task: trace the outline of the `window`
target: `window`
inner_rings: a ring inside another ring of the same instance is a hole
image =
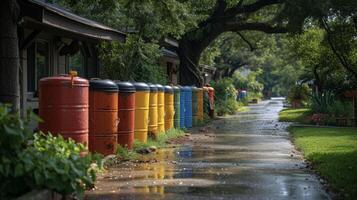
[[[173,63],[169,62],[167,62],[167,70],[168,82],[171,83],[172,83],[173,79],[172,81],[172,73],[173,67]]]
[[[68,61],[68,71],[73,70],[77,71],[78,75],[78,76],[82,77],[86,77],[86,72],[85,68],[84,57],[81,50],[80,49],[77,53],[72,56],[69,56]]]
[[[27,57],[28,61],[27,66],[27,82],[28,91],[31,92],[36,93],[38,89],[38,84],[40,79],[44,77],[46,77],[50,75],[49,61],[49,42],[44,40],[38,40],[35,42],[28,48],[27,53]]]

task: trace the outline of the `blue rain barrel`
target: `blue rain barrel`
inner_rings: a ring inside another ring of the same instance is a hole
[[[184,89],[185,95],[185,127],[187,128],[191,128],[192,126],[192,87],[186,86],[182,88]]]
[[[186,92],[183,89],[183,87],[179,86],[180,90],[180,128],[185,128],[185,96]]]

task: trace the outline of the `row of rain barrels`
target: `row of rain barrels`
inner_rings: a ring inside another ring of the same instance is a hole
[[[97,79],[87,80],[79,77],[66,75],[44,78],[40,80],[40,90],[39,113],[44,122],[39,124],[39,129],[44,132],[50,132],[56,134],[60,134],[65,138],[71,138],[77,142],[82,143],[89,146],[89,150],[101,153],[106,155],[115,153],[117,144],[131,149],[135,138],[141,142],[146,143],[149,136],[156,137],[160,134],[172,128],[189,128],[203,119],[203,89],[194,87],[166,86],[136,82],[132,83]]]

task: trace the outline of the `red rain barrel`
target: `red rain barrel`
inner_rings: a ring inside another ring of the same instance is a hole
[[[117,85],[113,82],[109,80],[92,79],[90,80],[89,103],[89,151],[94,152],[100,153],[104,155],[115,154],[117,146],[117,130],[119,121],[118,120],[118,89]]]
[[[213,87],[208,87],[208,91],[209,99],[210,107],[209,116],[212,118],[214,118],[214,97],[215,91]]]
[[[124,147],[131,149],[133,148],[134,138],[134,133],[135,111],[135,93],[136,91],[134,85],[128,82],[122,82],[116,81],[116,83],[119,89],[118,102],[119,103],[118,110],[118,117],[120,121],[118,128],[118,144]]]
[[[89,82],[85,79],[67,75],[42,78],[39,83],[39,115],[43,122],[39,123],[39,129],[44,132],[50,132],[55,135],[59,134],[66,138],[71,138],[77,142],[87,146],[88,142],[88,112],[89,102],[88,98],[89,88]]]

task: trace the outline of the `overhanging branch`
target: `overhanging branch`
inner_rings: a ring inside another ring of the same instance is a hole
[[[231,8],[226,10],[225,15],[225,16],[230,17],[236,16],[238,14],[247,13],[251,13],[259,10],[264,7],[272,5],[279,4],[284,2],[284,0],[259,0],[251,4],[243,5],[239,3],[235,6]]]
[[[246,38],[245,37],[242,33],[238,32],[237,33],[244,42],[247,43],[250,49],[250,51],[254,51],[255,49],[251,42]]]
[[[258,23],[227,23],[226,26],[226,30],[229,31],[237,32],[245,30],[252,30],[259,31],[267,33],[287,33],[288,31],[289,30],[285,27],[281,26],[273,26],[266,23],[260,23],[256,22]]]

